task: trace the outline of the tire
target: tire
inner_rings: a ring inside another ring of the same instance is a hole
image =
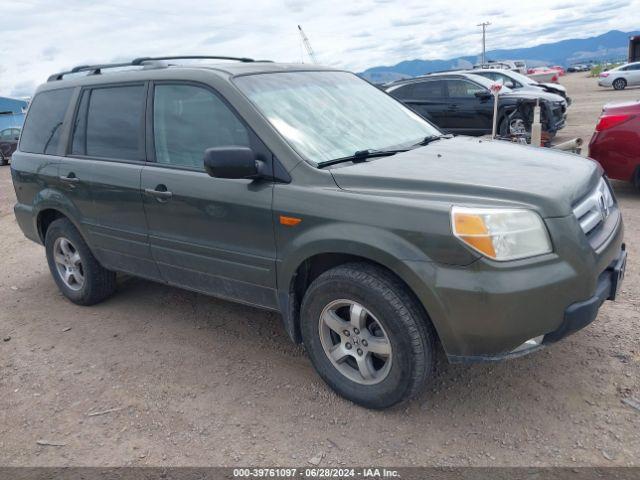
[[[510,127],[512,124],[514,129],[519,125],[525,130],[519,132],[522,135],[530,135],[531,131],[531,126],[528,120],[522,113],[517,113],[509,118],[506,115],[500,122],[498,131],[501,137],[508,137],[517,134],[518,132],[512,132]]]
[[[627,84],[626,80],[622,78],[618,78],[612,82],[612,85],[615,90],[624,90],[627,85]]]
[[[60,291],[73,303],[86,306],[98,303],[112,295],[116,287],[116,273],[106,269],[99,264],[75,226],[66,217],[53,221],[46,232],[45,245],[45,250],[50,271]],[[65,271],[69,273],[67,280],[63,277]]]
[[[336,267],[320,275],[309,287],[304,297],[301,308],[301,331],[304,344],[314,366],[323,380],[340,395],[362,406],[373,409],[383,409],[408,400],[418,394],[433,375],[436,358],[436,333],[425,312],[403,283],[385,269],[366,263],[351,263]],[[339,335],[325,324],[323,318],[331,318],[334,324],[338,316],[338,329],[344,328],[343,333]],[[351,318],[352,311],[364,327],[359,330],[345,319]],[[340,351],[336,357],[344,355],[339,362],[330,359],[328,351]],[[360,369],[361,364],[369,366],[363,370],[372,375],[367,380]],[[389,355],[379,355],[370,350],[389,351]]]
[[[8,165],[9,162],[7,158],[1,150],[0,153],[0,166],[4,166]]]

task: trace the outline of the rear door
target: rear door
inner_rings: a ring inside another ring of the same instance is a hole
[[[272,212],[273,182],[264,180],[226,179],[212,178],[204,171],[203,156],[207,148],[236,145],[251,147],[271,168],[273,164],[271,154],[252,131],[243,123],[221,96],[207,86],[184,82],[156,82],[152,87],[150,98],[148,142],[155,161],[146,165],[142,173],[144,202],[152,252],[163,277],[170,284],[263,307],[277,309],[275,267],[275,245]]]
[[[478,98],[477,93],[489,93],[486,88],[469,80],[463,79],[447,79],[446,86],[450,113],[447,120],[449,123],[446,129],[454,133],[473,135],[479,135],[490,133],[492,129],[493,104],[491,95],[487,98]]]
[[[59,171],[60,181],[66,197],[72,200],[76,218],[80,221],[89,244],[97,258],[108,268],[152,279],[160,279],[157,267],[151,256],[140,187],[141,172],[146,158],[144,127],[147,83],[141,82],[109,85],[82,89],[74,118],[73,131],[68,147],[68,155],[61,161]]]
[[[448,120],[449,107],[444,86],[444,81],[440,79],[425,79],[427,80],[418,81],[405,85],[391,92],[391,95],[400,100],[422,116],[441,128],[445,128]]]

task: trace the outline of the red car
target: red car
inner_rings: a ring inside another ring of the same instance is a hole
[[[549,69],[557,71],[559,76],[564,76],[566,73],[564,67],[557,65],[555,66],[553,66],[549,67]]]
[[[640,101],[632,101],[630,102],[608,104],[604,107],[589,146],[589,156],[601,164],[607,175],[611,178],[633,182],[640,190]]]

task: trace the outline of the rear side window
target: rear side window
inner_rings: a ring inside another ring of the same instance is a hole
[[[204,152],[207,148],[227,146],[249,146],[249,134],[244,126],[235,115],[219,97],[207,89],[191,85],[174,85],[163,84],[154,86],[154,95],[153,120],[156,163],[203,170],[203,162]]]
[[[74,127],[74,133],[72,145],[72,153],[77,155],[128,160],[144,160],[144,145],[143,126],[145,95],[145,85],[133,85],[116,87],[98,88],[84,92]]]
[[[432,81],[428,81],[416,83],[414,90],[413,95],[415,99],[440,99],[444,97],[444,81],[440,80],[434,80]]]
[[[407,84],[391,91],[390,95],[401,100],[405,100],[413,98],[413,94],[414,84]]]
[[[20,143],[20,150],[24,152],[42,154],[56,155],[60,144],[63,121],[72,95],[72,89],[62,89],[42,92],[35,96],[30,106],[23,130]]]

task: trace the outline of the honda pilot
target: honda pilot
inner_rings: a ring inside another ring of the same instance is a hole
[[[285,330],[294,342],[303,343],[320,377],[339,394],[368,408],[386,408],[416,395],[433,376],[437,352],[443,350],[450,362],[496,361],[519,356],[544,348],[593,322],[603,301],[616,299],[626,260],[621,211],[599,164],[572,154],[471,137],[447,135],[395,99],[350,72],[305,65],[217,57],[140,58],[125,64],[84,66],[52,75],[33,97],[11,169],[17,200],[14,213],[25,236],[44,246],[50,271],[61,292],[76,305],[93,305],[127,286],[117,283],[117,274],[123,273],[281,313]]]

